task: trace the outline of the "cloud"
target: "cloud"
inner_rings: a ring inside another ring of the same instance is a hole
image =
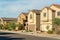
[[[13,12],[11,13],[18,11],[18,10],[22,11],[22,10],[34,8],[35,7],[31,5],[33,5],[37,2],[33,3],[34,2],[29,3],[25,1],[21,2],[15,2],[11,3],[10,1],[8,4],[8,2],[1,4],[1,8],[7,9],[2,11],[4,11]]]
[[[50,6],[48,5],[53,4],[55,3],[60,4],[60,0],[0,0],[0,17],[4,16],[3,17],[5,16],[10,17],[17,17],[18,15],[19,14],[21,13],[19,12],[27,12],[28,10],[37,9],[41,9],[46,6]]]

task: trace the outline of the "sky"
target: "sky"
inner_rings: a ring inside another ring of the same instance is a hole
[[[52,4],[60,4],[60,0],[0,0],[0,17],[10,17],[8,18],[14,17],[12,18],[18,17],[18,15],[22,12],[28,12],[30,10],[36,9],[40,10],[44,7],[46,6],[50,6]]]

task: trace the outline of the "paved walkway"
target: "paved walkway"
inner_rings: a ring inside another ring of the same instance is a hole
[[[0,30],[0,32],[8,32],[21,34],[29,35],[34,36],[45,37],[53,38],[60,39],[60,35],[54,34],[49,34],[41,33],[37,34],[39,33],[28,32],[16,31],[12,31],[4,30]]]

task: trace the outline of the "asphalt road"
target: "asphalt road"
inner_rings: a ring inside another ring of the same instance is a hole
[[[0,32],[0,40],[60,40],[58,39],[49,38],[43,37],[39,37],[26,35],[20,34],[10,33]]]

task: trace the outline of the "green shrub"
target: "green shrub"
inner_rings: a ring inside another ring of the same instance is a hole
[[[0,29],[2,29],[3,25],[4,24],[0,24]]]
[[[24,30],[27,32],[31,32],[31,30]]]
[[[19,27],[19,30],[24,30],[26,28],[21,24],[16,25]]]
[[[46,32],[49,34],[53,34],[55,32],[52,30],[53,31],[49,30]]]
[[[14,23],[9,23],[7,29],[10,30],[15,30],[16,24]]]
[[[56,34],[60,34],[60,31],[56,31]]]

